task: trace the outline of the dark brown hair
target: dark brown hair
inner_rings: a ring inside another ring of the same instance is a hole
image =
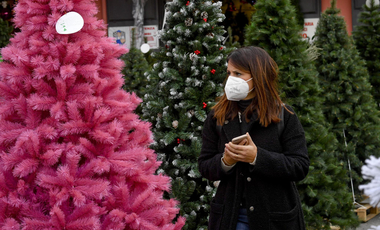
[[[246,120],[249,120],[255,110],[257,110],[258,117],[260,124],[266,127],[272,122],[277,123],[280,121],[279,115],[281,111],[282,102],[278,92],[278,67],[276,63],[264,49],[258,47],[250,46],[248,47],[243,47],[235,50],[230,53],[227,58],[227,62],[233,65],[240,70],[251,74],[255,92],[256,94],[251,103],[244,112]],[[238,110],[238,106],[237,102],[228,100],[225,94],[218,98],[217,97],[218,103],[213,108],[215,111],[214,116],[217,120],[217,125],[223,125],[226,120],[232,119],[237,116]]]

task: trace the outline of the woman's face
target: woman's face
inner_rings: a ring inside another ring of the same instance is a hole
[[[252,78],[251,74],[242,70],[237,68],[229,61],[228,63],[227,70],[227,75],[229,76],[238,77],[246,81]],[[242,100],[247,100],[252,98],[255,96],[255,92],[253,89],[252,91],[248,93],[247,97]],[[253,80],[247,82],[247,83],[249,86],[249,91],[254,87],[253,84]]]

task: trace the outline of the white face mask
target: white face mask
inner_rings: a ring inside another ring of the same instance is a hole
[[[239,101],[247,97],[248,93],[252,91],[254,89],[253,87],[250,91],[249,88],[248,81],[252,80],[252,78],[246,81],[244,79],[236,77],[230,76],[229,76],[225,86],[225,92],[228,100],[233,101]]]

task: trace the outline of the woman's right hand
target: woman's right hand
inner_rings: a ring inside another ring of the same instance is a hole
[[[238,144],[234,144],[231,142],[225,144],[225,153],[227,153],[228,157],[232,159],[234,162],[241,161],[241,162],[254,163],[257,156],[257,147],[250,136],[248,132],[247,133],[247,139],[245,139],[241,142]]]
[[[237,155],[231,149],[229,145],[235,145],[231,142],[225,145],[224,155],[224,159],[223,160],[226,165],[229,166],[233,165],[238,162],[238,161],[233,158],[234,155]],[[237,145],[246,145],[248,141],[246,140],[248,139],[244,139],[238,144]]]

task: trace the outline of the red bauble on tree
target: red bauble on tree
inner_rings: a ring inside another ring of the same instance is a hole
[[[177,144],[180,144],[182,140],[183,143],[184,141],[186,140],[178,138],[177,139]]]

